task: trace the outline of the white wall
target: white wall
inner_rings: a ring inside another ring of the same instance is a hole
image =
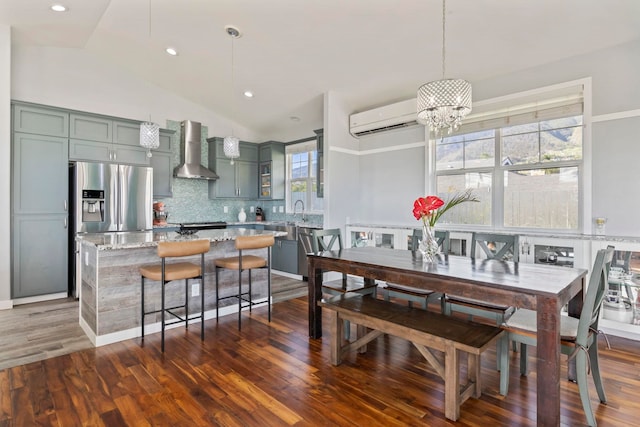
[[[592,78],[592,107],[594,124],[584,132],[591,132],[592,154],[592,190],[587,194],[592,207],[587,210],[585,221],[590,223],[596,217],[608,217],[606,232],[612,236],[631,236],[640,237],[640,150],[640,40],[586,55],[578,56],[542,66],[477,82],[472,82],[475,102],[568,82],[588,77]],[[366,153],[370,146],[363,137],[360,146],[360,203],[352,208],[352,212],[358,212],[358,220],[373,224],[407,224],[406,212],[409,208],[398,209],[390,204],[399,204],[401,196],[412,203],[417,194],[410,195],[408,190],[412,183],[419,183],[420,178],[412,175],[417,168],[418,150],[409,150],[379,154]],[[376,146],[396,147],[404,142],[409,142],[397,131],[377,135],[375,141]],[[617,118],[616,112],[630,112],[629,117]],[[385,159],[389,159],[388,168],[380,167],[385,164]],[[396,191],[388,186],[397,182]],[[411,192],[419,193],[417,185]],[[333,207],[334,201],[330,199],[328,205]],[[374,171],[369,165],[377,165]],[[351,222],[355,222],[352,214]]]
[[[128,72],[107,63],[80,49],[73,49],[42,47],[16,47],[11,56],[12,80],[12,99],[43,104],[137,120],[148,120],[150,115],[152,120],[164,127],[167,119],[178,121],[187,119],[200,122],[209,128],[209,136],[224,136],[231,132],[231,122],[213,112],[147,82]],[[234,123],[233,128],[234,132],[240,139],[253,142],[262,142],[261,137]]]
[[[4,202],[0,204],[0,233],[3,237],[0,241],[0,309],[11,308],[10,295],[10,207],[11,181],[10,177],[11,165],[10,111],[11,81],[11,28],[5,25],[0,25],[0,200]]]

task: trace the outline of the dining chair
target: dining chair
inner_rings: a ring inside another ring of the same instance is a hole
[[[267,269],[267,295],[268,321],[271,322],[271,249],[275,242],[274,234],[258,235],[240,235],[235,238],[235,247],[238,251],[238,256],[221,258],[215,259],[214,263],[215,267],[216,287],[216,321],[218,321],[219,306],[219,302],[229,298],[238,300],[238,330],[241,330],[241,317],[242,309],[248,307],[250,312],[253,306],[259,303],[253,301],[252,296],[252,270],[257,269]],[[219,287],[219,271],[222,269],[238,270],[238,293],[220,298]],[[242,272],[248,269],[248,290],[243,293],[242,286]],[[267,257],[244,253],[243,251],[266,249],[267,249]]]
[[[331,295],[341,295],[348,292],[358,293],[364,295],[369,295],[375,299],[377,296],[377,286],[376,282],[370,283],[362,278],[351,276],[346,274],[342,274],[342,279],[323,281],[322,289],[324,293]],[[339,250],[343,249],[341,230],[337,228],[333,229],[311,230],[311,252],[316,253],[326,251]],[[345,335],[345,339],[350,340],[350,325],[349,321],[345,321],[344,325]]]
[[[416,288],[391,282],[387,282],[386,286],[382,289],[385,301],[390,301],[391,298],[397,298],[407,300],[409,306],[412,307],[414,302],[419,303],[421,307],[426,310],[430,301],[440,301],[442,294],[434,291]],[[448,254],[450,246],[450,236],[448,231],[436,230],[434,235],[442,253]],[[411,237],[410,250],[415,252],[423,235],[422,229],[414,229]]]
[[[165,329],[167,325],[184,322],[187,329],[190,320],[201,319],[201,340],[204,340],[204,254],[208,252],[211,244],[209,240],[200,239],[187,241],[163,241],[158,243],[157,254],[161,260],[160,264],[148,265],[141,266],[139,269],[141,277],[141,331],[142,341],[144,341],[145,331],[145,319],[146,315],[161,313],[161,350],[164,354],[164,347]],[[161,302],[159,310],[145,311],[145,278],[154,281],[160,282],[161,288]],[[184,304],[166,307],[166,285],[173,280],[185,280],[185,289]],[[200,315],[189,317],[189,279],[200,279],[200,290],[201,300]],[[200,261],[199,265],[192,262],[181,262],[167,263],[166,259],[188,257],[186,256],[200,255]],[[166,314],[172,315],[171,321],[166,322]],[[176,310],[184,308],[184,315]]]
[[[498,326],[502,324],[516,311],[514,307],[491,303],[492,302],[472,299],[447,294],[443,298],[443,310],[445,314],[450,315],[454,312],[460,312],[468,315],[471,320],[475,316],[494,320]],[[510,235],[474,232],[472,235],[470,254],[471,259],[476,259],[476,247],[482,249],[485,258],[503,261],[507,260],[515,262],[519,262],[519,240],[517,235]],[[499,342],[497,348],[497,354],[499,359],[502,347]],[[500,363],[497,361],[497,368],[500,369]],[[513,349],[516,350],[515,344]],[[504,336],[501,340],[505,340]]]
[[[567,316],[560,316],[560,337],[562,353],[576,359],[576,378],[583,407],[588,425],[593,426],[597,425],[591,406],[588,390],[588,373],[591,372],[601,404],[606,402],[606,397],[600,372],[597,341],[600,312],[607,290],[607,278],[613,255],[614,249],[608,248],[597,251],[581,313],[579,318]],[[507,331],[508,339],[521,344],[520,361],[520,372],[522,376],[527,376],[527,345],[537,345],[537,315],[536,311],[525,309],[520,309],[513,314],[502,327]],[[500,361],[500,394],[507,395],[509,382],[509,355],[507,347],[508,340],[503,340],[501,344],[503,348]]]

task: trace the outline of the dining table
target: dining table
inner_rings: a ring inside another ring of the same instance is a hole
[[[337,272],[362,277],[368,281],[380,281],[397,283],[417,288],[504,305],[536,310],[537,315],[537,425],[548,426],[560,426],[560,318],[562,309],[566,306],[568,316],[580,317],[585,290],[587,270],[583,269],[489,259],[480,259],[451,255],[438,255],[435,261],[424,263],[420,252],[376,247],[356,247],[308,254],[308,286],[309,336],[313,339],[322,338],[322,307],[318,304],[322,298],[323,272]]]

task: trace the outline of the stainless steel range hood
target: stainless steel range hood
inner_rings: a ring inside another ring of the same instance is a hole
[[[174,169],[174,177],[181,178],[198,179],[215,180],[219,178],[218,174],[201,165],[201,123],[188,120],[184,120],[181,125],[181,141],[180,146],[182,163]]]

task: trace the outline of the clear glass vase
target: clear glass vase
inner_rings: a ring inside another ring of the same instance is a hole
[[[436,238],[435,237],[433,228],[427,223],[423,223],[423,233],[422,238],[419,243],[418,248],[422,255],[423,263],[430,263],[435,261],[436,257],[440,252],[440,248]]]

